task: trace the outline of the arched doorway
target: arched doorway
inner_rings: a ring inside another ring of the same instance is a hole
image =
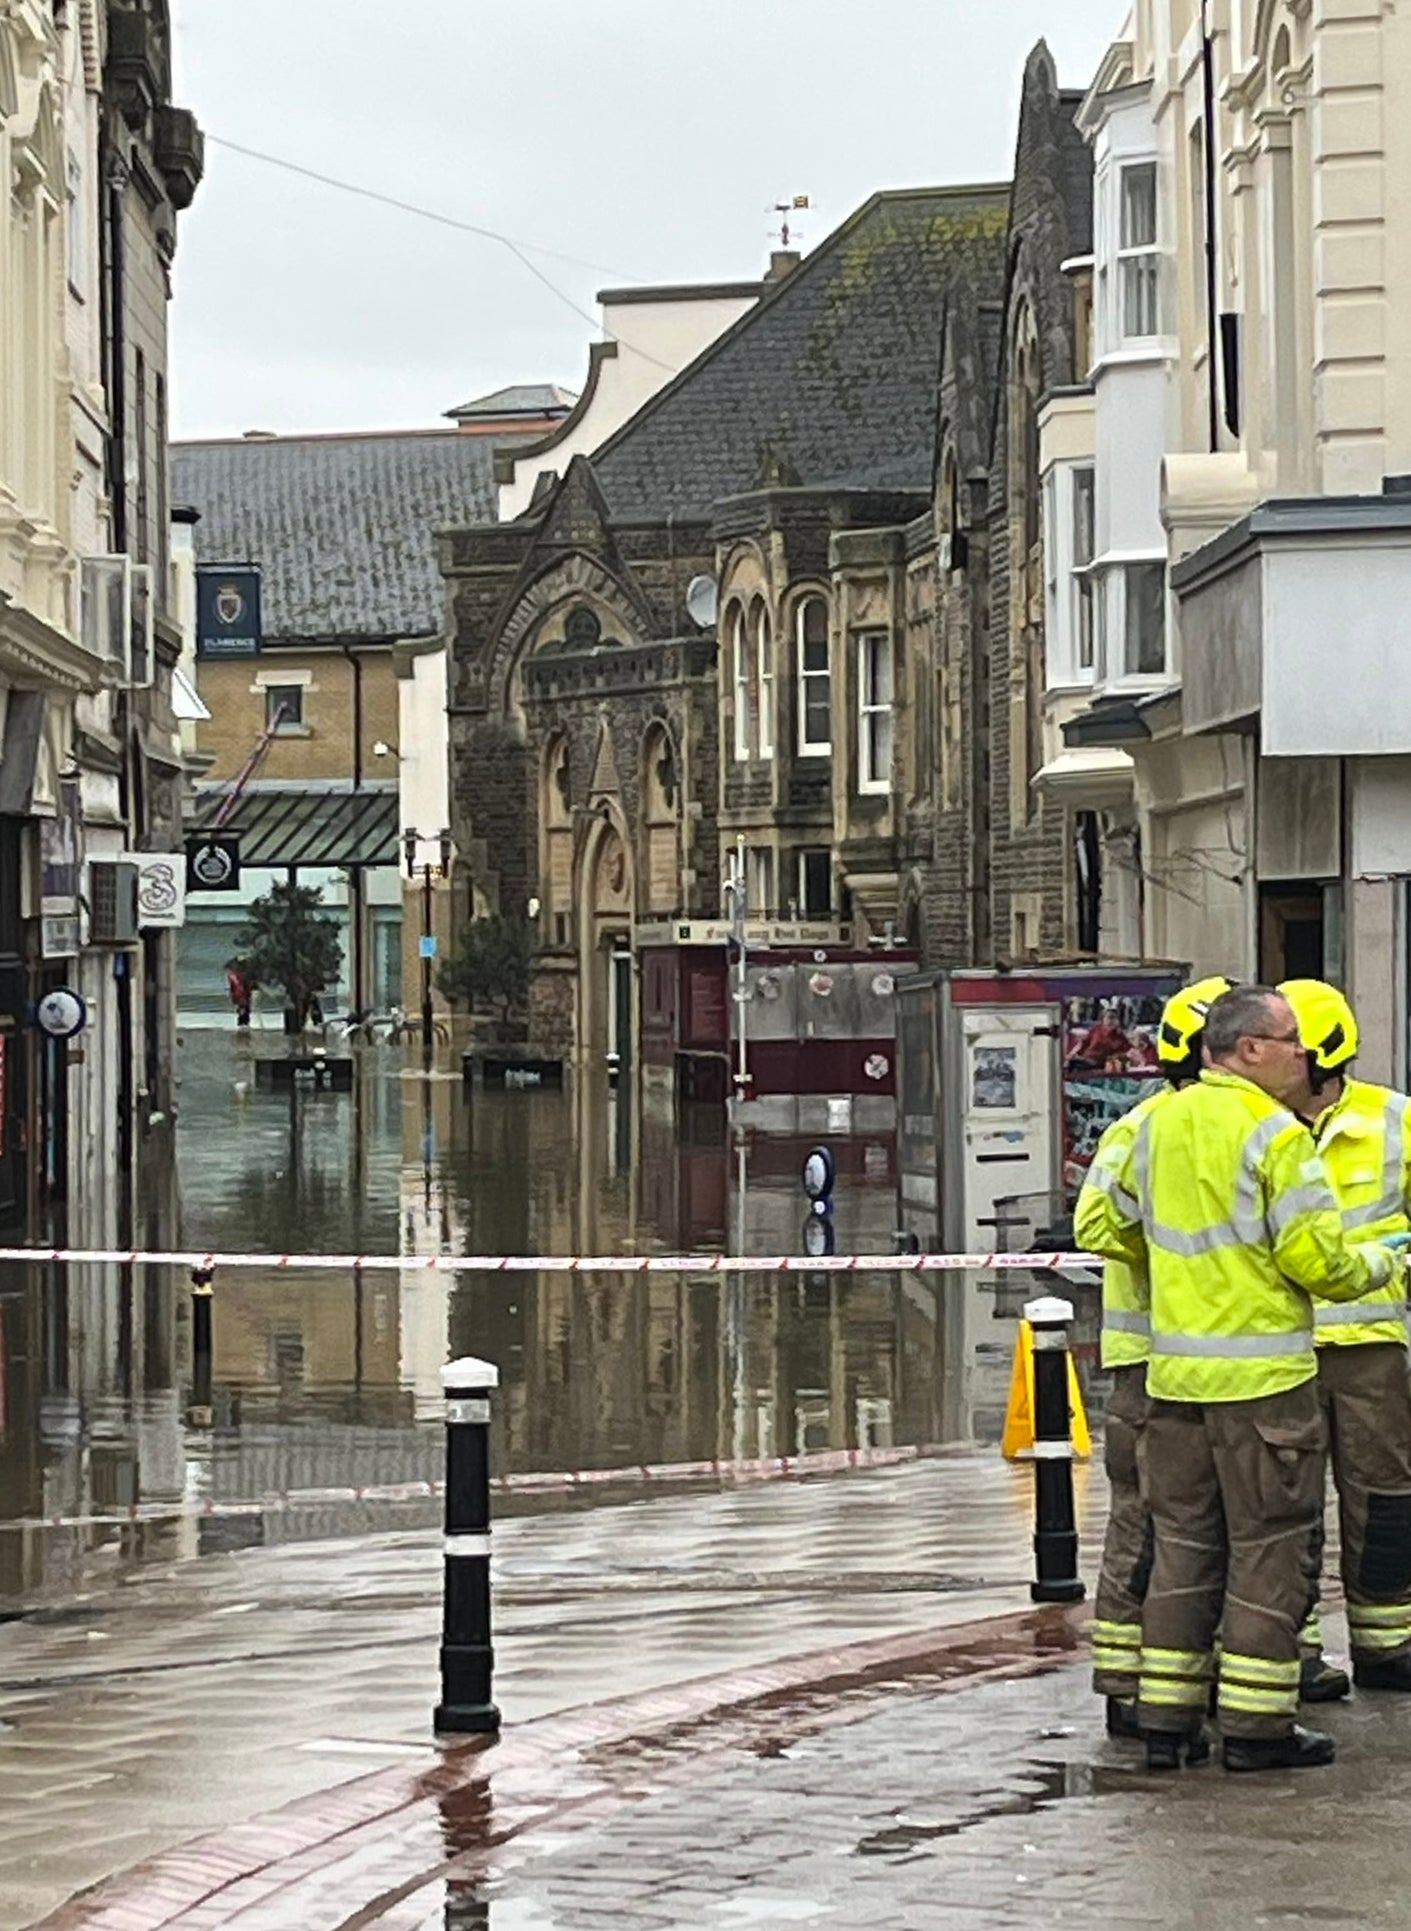
[[[616,1069],[620,1077],[631,1066],[635,1033],[635,1003],[632,940],[634,909],[634,879],[630,848],[615,810],[604,803],[587,837],[582,856],[578,905],[579,973],[579,1052],[587,1067]]]

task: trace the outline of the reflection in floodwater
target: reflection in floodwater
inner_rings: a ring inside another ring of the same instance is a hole
[[[477,1353],[499,1364],[495,1464],[511,1474],[742,1459],[997,1437],[1002,1423],[1016,1317],[1032,1279],[802,1273],[788,1276],[319,1274],[226,1270],[215,1278],[212,1427],[192,1427],[190,1282],[163,1269],[34,1265],[0,1270],[0,1600],[78,1583],[104,1539],[84,1521],[145,1505],[170,1505],[175,1525],[126,1530],[121,1554],[171,1556],[266,1538],[268,1521],[237,1509],[297,1491],[436,1481],[441,1473],[440,1369],[450,1354]],[[756,1140],[738,1163],[718,1114],[645,1116],[608,1089],[469,1094],[456,1077],[408,1078],[388,1049],[366,1055],[351,1093],[259,1091],[248,1055],[276,1043],[194,1032],[185,1041],[176,1182],[146,1218],[148,1243],[215,1251],[548,1254],[801,1252],[800,1143]],[[838,1250],[891,1253],[896,1211],[892,1145],[879,1139],[839,1146]],[[321,1518],[322,1532],[361,1524]]]

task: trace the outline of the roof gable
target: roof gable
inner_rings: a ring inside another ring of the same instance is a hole
[[[667,514],[706,516],[715,502],[787,477],[805,487],[822,484],[929,492],[940,372],[941,320],[949,281],[968,262],[1002,273],[1009,202],[1007,186],[899,191],[875,196],[606,443],[592,460],[613,517],[628,520]]]

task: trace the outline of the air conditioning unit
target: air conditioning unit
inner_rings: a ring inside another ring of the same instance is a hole
[[[129,860],[94,860],[88,863],[88,942],[93,945],[125,946],[137,943],[139,935],[138,912],[138,867]]]
[[[939,546],[940,556],[940,568],[943,573],[964,572],[969,566],[969,544],[968,533],[963,530],[956,530],[941,537]]]
[[[103,664],[109,684],[128,689],[150,688],[155,678],[154,618],[155,614],[154,574],[151,566],[134,563],[126,553],[93,555],[81,559],[80,590],[80,632],[83,643]]]

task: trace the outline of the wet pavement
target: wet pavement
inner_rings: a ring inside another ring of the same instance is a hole
[[[126,1586],[0,1629],[0,1928],[19,1931],[78,1889],[180,1842],[374,1774],[420,1776],[439,1762],[430,1735],[440,1611],[440,1538],[424,1534],[298,1545],[136,1570]],[[762,1671],[783,1669],[797,1689],[818,1672],[790,1662],[864,1642],[901,1645],[884,1678],[934,1648],[940,1630],[1011,1612],[1027,1603],[1031,1477],[988,1456],[964,1455],[903,1469],[719,1494],[661,1497],[574,1514],[513,1520],[496,1529],[497,1691],[509,1740],[560,1720],[573,1726],[610,1696],[629,1700],[619,1726],[629,1735],[647,1723],[653,1698],[677,1711],[685,1679],[727,1679],[738,1701]],[[1090,1539],[1099,1533],[1100,1481],[1084,1481]],[[557,1800],[560,1783],[541,1766],[529,1783]],[[578,1746],[542,1743],[555,1766]]]
[[[385,1508],[346,1499],[352,1491],[434,1483],[442,1471],[439,1370],[450,1354],[480,1353],[501,1368],[494,1443],[496,1469],[511,1477],[918,1447],[998,1438],[1023,1280],[892,1277],[432,1277],[402,1271],[344,1277],[230,1271],[215,1282],[212,1426],[194,1426],[189,1283],[167,1271],[34,1266],[0,1271],[0,1610],[59,1599],[143,1563],[295,1538],[431,1522],[434,1506]],[[183,1040],[176,1213],[148,1217],[145,1241],[219,1250],[432,1252],[797,1252],[801,1238],[800,1144],[756,1140],[741,1158],[711,1110],[672,1120],[604,1089],[470,1094],[448,1066],[427,1083],[387,1047],[362,1055],[351,1093],[261,1090],[254,1059],[282,1049],[276,1036],[192,1031]],[[839,1145],[838,1241],[843,1250],[890,1252],[897,1215],[891,1142],[865,1139]],[[137,1533],[115,1524],[135,1511],[164,1512],[185,1528]],[[309,1490],[342,1492],[314,1508],[289,1499]]]

